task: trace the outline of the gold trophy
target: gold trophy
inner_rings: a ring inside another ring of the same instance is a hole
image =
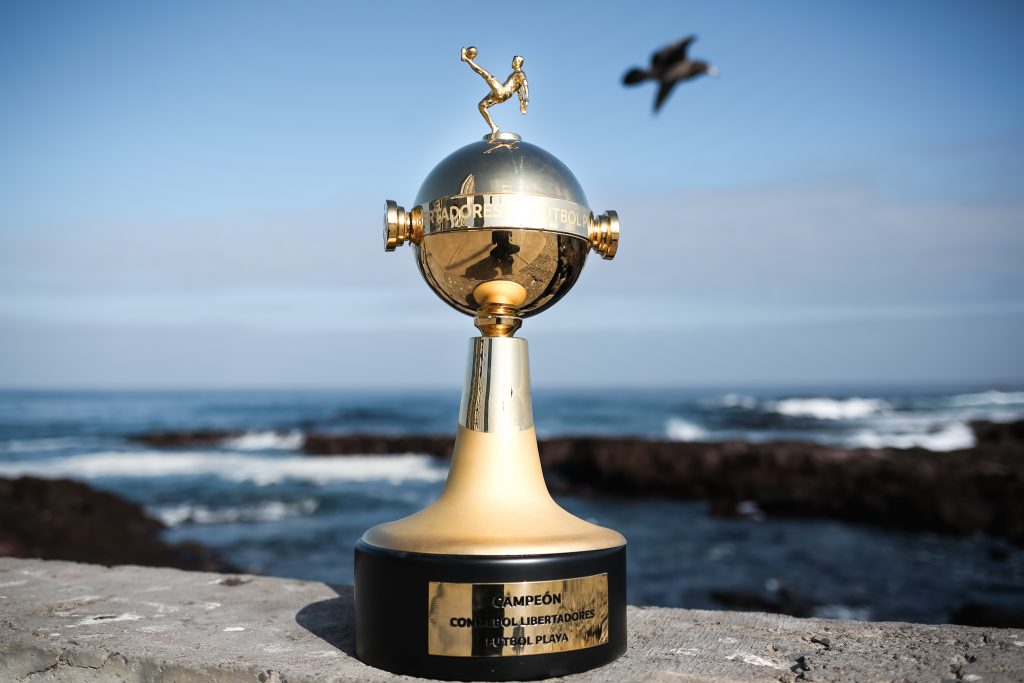
[[[387,252],[410,242],[422,275],[433,290],[452,307],[473,317],[481,336],[471,338],[455,448],[446,485],[437,500],[417,514],[370,528],[355,547],[355,584],[358,658],[371,665],[398,673],[445,679],[535,679],[582,671],[608,663],[623,653],[626,645],[626,540],[618,533],[574,517],[552,500],[543,478],[533,420],[526,340],[514,337],[524,318],[550,308],[576,283],[590,249],[611,260],[618,245],[618,217],[612,210],[595,217],[577,180],[566,166],[546,151],[496,127],[487,110],[517,94],[524,115],[529,101],[522,56],[513,58],[513,72],[503,84],[475,63],[476,47],[463,48],[461,58],[490,85],[478,108],[493,132],[451,154],[430,171],[409,211],[388,200],[383,228]]]

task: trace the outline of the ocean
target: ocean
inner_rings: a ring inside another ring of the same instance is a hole
[[[134,500],[167,525],[168,541],[198,540],[248,572],[336,583],[352,583],[352,545],[369,526],[415,512],[436,497],[446,477],[446,464],[426,455],[309,457],[300,452],[305,433],[454,434],[460,393],[453,391],[376,392],[312,391],[0,391],[0,476],[70,477]],[[722,594],[755,594],[774,602],[799,602],[812,615],[870,620],[946,621],[957,607],[976,602],[1024,612],[1024,550],[999,539],[896,532],[827,520],[723,519],[710,516],[702,502],[568,497],[558,502],[577,515],[622,532],[629,541],[629,603],[719,609]],[[740,390],[534,390],[534,409],[539,435],[608,435],[692,441],[743,440],[762,442],[796,440],[855,447],[920,447],[938,452],[973,446],[970,420],[1024,420],[1024,388],[960,387],[918,389]],[[160,449],[143,446],[128,437],[148,431],[235,430],[240,435],[212,448]]]

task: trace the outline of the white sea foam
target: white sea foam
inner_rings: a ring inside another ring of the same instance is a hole
[[[971,448],[975,445],[975,435],[967,423],[957,421],[948,423],[930,431],[911,433],[880,433],[876,431],[864,430],[854,433],[845,440],[847,444],[854,447],[873,448],[908,448],[919,447],[934,451],[948,451]]]
[[[224,443],[225,447],[237,450],[298,450],[303,444],[305,437],[301,430],[292,430],[288,432],[262,431],[248,432],[240,436],[228,439]]]
[[[186,523],[195,524],[222,524],[244,522],[268,522],[279,521],[287,518],[313,514],[318,507],[318,502],[311,498],[295,502],[277,501],[265,501],[255,505],[247,505],[222,508],[213,508],[203,505],[186,503],[170,506],[150,507],[147,511],[162,521],[167,527],[175,527]]]
[[[758,404],[758,400],[750,396],[739,394],[730,393],[718,398],[702,402],[707,406],[716,407],[752,409],[756,408]]]
[[[677,441],[697,441],[706,438],[707,433],[704,429],[697,425],[678,417],[670,417],[666,424],[666,434],[669,439]]]
[[[0,476],[32,475],[49,478],[67,477],[85,479],[117,477],[210,476],[237,482],[251,482],[261,485],[276,483],[289,479],[323,483],[334,481],[365,481],[382,480],[394,483],[406,481],[439,481],[445,478],[446,469],[427,455],[309,457],[296,456],[280,457],[246,455],[211,451],[196,451],[177,453],[138,452],[105,452],[50,459],[0,463]]]
[[[0,452],[18,453],[25,452],[36,452],[58,450],[66,448],[79,447],[89,439],[85,437],[51,437],[53,438],[19,439],[0,443]]]
[[[876,415],[891,409],[891,405],[882,399],[860,398],[836,399],[820,398],[791,398],[769,403],[767,407],[777,413],[793,417],[808,417],[824,420],[844,420],[864,418]]]
[[[972,407],[994,405],[1000,406],[1021,404],[1024,405],[1024,392],[1007,392],[992,390],[984,392],[958,395],[951,398],[950,403],[955,406],[960,407]]]

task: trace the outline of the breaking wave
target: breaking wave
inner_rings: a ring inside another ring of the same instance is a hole
[[[687,442],[692,441],[697,441],[708,438],[707,432],[701,427],[693,423],[677,417],[670,417],[667,421],[665,430],[667,436],[670,440]]]
[[[766,407],[774,412],[791,417],[808,417],[821,420],[848,420],[875,416],[892,409],[891,405],[882,399],[853,397],[845,399],[817,398],[791,398],[767,403]]]
[[[301,480],[320,484],[335,481],[387,481],[394,484],[409,481],[442,481],[446,475],[446,468],[424,455],[309,457],[266,457],[210,451],[197,451],[178,453],[140,452],[105,452],[50,459],[0,463],[0,476],[32,475],[47,478],[91,479],[109,477],[132,477],[147,478],[171,476],[210,476],[236,482],[249,482],[261,485],[273,484],[288,480]]]
[[[973,430],[965,422],[950,422],[935,430],[917,433],[883,433],[867,430],[857,432],[846,438],[845,443],[853,447],[872,448],[911,448],[918,447],[933,451],[948,451],[971,448],[977,443]]]
[[[4,442],[0,442],[0,453],[33,453],[51,451],[80,447],[89,443],[86,437],[74,436],[76,437],[58,437],[27,439],[17,439]]]
[[[228,439],[224,442],[224,446],[231,449],[248,451],[267,450],[297,450],[302,447],[306,436],[299,430],[292,430],[288,432],[262,431],[248,432],[240,436]]]
[[[993,405],[1000,406],[1021,404],[1024,405],[1024,392],[1008,392],[993,390],[983,392],[964,394],[953,396],[950,400],[950,404],[957,407],[979,407]]]
[[[319,506],[318,501],[311,498],[295,502],[275,501],[266,501],[258,504],[223,508],[211,508],[205,505],[186,503],[177,505],[147,508],[147,512],[169,527],[174,527],[186,524],[225,524],[243,522],[270,522],[279,521],[290,517],[307,516],[313,514]]]
[[[712,400],[704,401],[703,404],[707,407],[713,408],[717,407],[732,408],[740,408],[750,410],[757,408],[759,402],[755,397],[739,394],[731,393]]]

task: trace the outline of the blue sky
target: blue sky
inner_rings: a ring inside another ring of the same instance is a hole
[[[1024,65],[1017,46],[1024,6],[1012,3],[533,3],[489,7],[462,3],[23,3],[0,6],[0,386],[162,387],[167,386],[449,386],[459,382],[470,321],[443,305],[420,279],[408,250],[384,254],[379,229],[384,199],[408,205],[432,164],[487,131],[475,108],[486,87],[458,58],[459,47],[475,44],[481,64],[504,77],[513,54],[523,54],[532,91],[529,116],[510,103],[491,110],[499,124],[550,150],[575,171],[596,210],[618,209],[624,229],[620,253],[612,263],[593,259],[569,297],[524,325],[538,385],[701,385],[1024,381]],[[679,86],[658,116],[652,116],[653,85],[624,89],[618,82],[626,68],[644,63],[653,49],[691,32],[700,36],[691,53],[717,65],[722,76]]]

